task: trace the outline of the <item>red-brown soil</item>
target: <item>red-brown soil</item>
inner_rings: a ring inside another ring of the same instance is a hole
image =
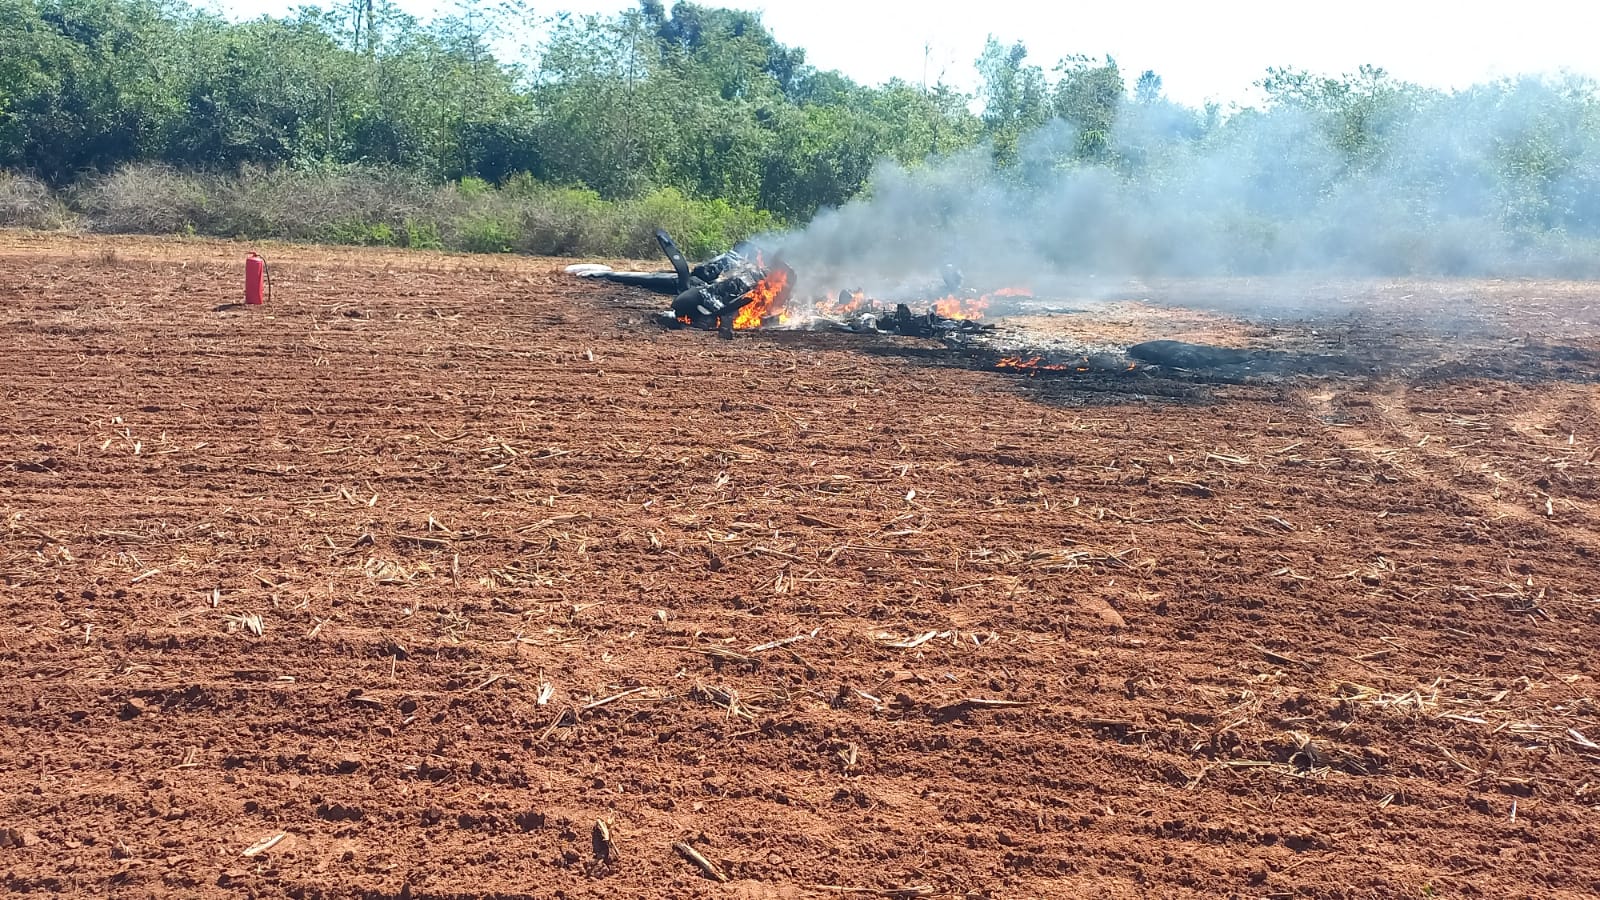
[[[1416,309],[1419,296],[1505,329],[1496,365],[1218,385],[1140,374],[1033,380],[978,370],[909,341],[836,335],[667,333],[649,323],[656,299],[560,275],[560,262],[284,248],[270,251],[277,294],[265,309],[214,309],[238,298],[244,248],[226,243],[1,235],[0,247],[0,894],[277,897],[804,897],[837,895],[1010,897],[1591,897],[1599,893],[1600,391],[1593,385],[1600,286],[1502,282],[1349,286],[1365,314]],[[1101,316],[1111,340],[1310,334],[1298,326],[1124,304]],[[1306,338],[1322,346],[1381,337],[1369,314]],[[719,885],[673,847],[690,844],[729,880]],[[1092,337],[1095,314],[1056,321]]]

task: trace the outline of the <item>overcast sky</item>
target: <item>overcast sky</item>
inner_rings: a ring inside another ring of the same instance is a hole
[[[781,42],[806,49],[809,63],[873,84],[896,76],[916,83],[940,80],[970,91],[977,81],[972,65],[989,33],[1004,42],[1025,41],[1032,61],[1048,68],[1067,54],[1114,55],[1130,83],[1145,68],[1161,74],[1168,96],[1185,103],[1248,101],[1255,97],[1251,87],[1268,66],[1294,66],[1329,75],[1353,71],[1363,62],[1382,66],[1400,78],[1446,89],[1505,75],[1571,71],[1600,78],[1600,0],[1522,0],[1512,3],[1471,0],[1329,0],[1298,4],[1290,0],[1167,0],[1068,2],[1009,0],[922,0],[709,0],[702,5],[756,10]],[[637,5],[623,0],[532,0],[535,13],[612,13]],[[286,13],[301,0],[212,0],[207,4],[237,18]],[[400,7],[422,19],[456,8],[455,0],[397,0]]]

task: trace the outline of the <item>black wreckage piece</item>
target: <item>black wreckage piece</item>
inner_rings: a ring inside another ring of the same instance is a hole
[[[675,276],[677,280],[677,289],[680,293],[688,290],[693,284],[691,280],[693,276],[688,261],[667,233],[662,229],[655,230],[655,236],[659,246],[673,266]]]
[[[589,276],[674,296],[668,308],[657,315],[662,327],[716,330],[722,337],[731,339],[734,322],[740,310],[756,298],[751,292],[774,270],[787,268],[775,261],[772,270],[763,265],[753,245],[742,241],[731,250],[693,266],[663,228],[654,232],[658,245],[673,267],[672,272],[602,272]],[[900,302],[890,315],[866,310],[846,320],[831,322],[833,328],[859,333],[874,333],[938,339],[950,344],[963,344],[973,336],[994,330],[993,325],[942,316],[932,311],[914,314],[908,305]],[[946,290],[959,292],[963,282],[962,273],[953,266],[945,266],[941,273]],[[796,275],[789,269],[787,283],[793,285]],[[845,302],[849,292],[841,292],[841,303]]]
[[[996,326],[969,320],[948,318],[931,311],[924,313],[913,313],[907,304],[898,303],[892,316],[879,319],[876,324],[877,329],[907,336],[947,339],[957,335],[970,335],[993,331]]]
[[[679,285],[680,281],[675,273],[618,272],[614,271],[582,276],[580,277],[596,278],[623,285],[640,288],[667,295],[676,295],[680,290]]]
[[[607,281],[676,297],[692,289],[713,284],[730,272],[752,266],[755,248],[747,242],[742,242],[729,251],[692,266],[673,240],[663,229],[656,229],[655,236],[658,244],[674,268],[669,272],[644,272],[606,271],[583,276]]]
[[[731,273],[711,283],[691,287],[677,295],[671,305],[671,311],[676,319],[704,320],[736,314],[737,310],[750,301],[749,292],[762,280],[759,272],[750,270]]]

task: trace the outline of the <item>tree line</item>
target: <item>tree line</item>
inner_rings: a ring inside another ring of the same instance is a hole
[[[883,156],[906,162],[972,143],[981,129],[964,96],[946,87],[923,88],[898,81],[872,88],[806,65],[803,51],[779,44],[753,14],[678,2],[670,13],[653,0],[615,17],[561,17],[532,61],[496,59],[489,41],[503,14],[464,6],[459,13],[424,24],[383,4],[232,23],[176,0],[0,0],[0,167],[37,176],[56,186],[141,161],[197,170],[357,164],[401,168],[443,181],[473,176],[496,184],[521,173],[550,184],[589,187],[605,198],[630,198],[660,187],[765,209],[792,220],[851,197]]]
[[[454,14],[423,23],[380,1],[234,23],[178,0],[0,0],[0,170],[11,172],[0,206],[24,204],[23,176],[43,183],[66,207],[126,222],[167,221],[150,209],[125,210],[143,192],[128,172],[194,173],[188,227],[228,234],[278,226],[221,217],[211,194],[234,196],[327,178],[400,178],[413,205],[388,211],[331,210],[322,231],[377,242],[429,241],[431,231],[463,235],[455,244],[514,249],[645,247],[643,215],[678,216],[709,245],[739,232],[797,223],[866,194],[885,163],[911,170],[959,154],[986,153],[999,177],[1021,184],[1047,181],[1063,170],[1092,170],[1157,189],[1179,160],[1301,159],[1317,176],[1292,178],[1279,192],[1324,192],[1378,170],[1404,171],[1408,186],[1496,207],[1508,228],[1591,232],[1600,165],[1600,107],[1588,82],[1495,83],[1449,94],[1405,84],[1370,66],[1338,79],[1274,68],[1259,83],[1266,101],[1255,108],[1187,107],[1164,98],[1160,75],[1147,71],[1128,79],[1112,58],[1070,57],[1047,69],[1030,60],[1025,45],[990,39],[976,62],[981,84],[973,97],[942,83],[865,85],[807,64],[804,50],[779,43],[754,13],[650,0],[614,16],[558,16],[526,59],[497,58],[493,37],[526,20],[515,9],[464,2]],[[517,235],[534,227],[583,231],[582,235],[520,244]],[[442,202],[461,220],[458,228],[420,221]],[[491,186],[510,187],[524,205],[477,200]],[[1444,157],[1432,151],[1452,140],[1474,142],[1475,152]],[[631,204],[635,214],[613,221],[594,218],[611,204]],[[430,190],[454,184],[448,203]],[[1302,154],[1309,134],[1323,153]],[[350,186],[350,196],[383,193]]]

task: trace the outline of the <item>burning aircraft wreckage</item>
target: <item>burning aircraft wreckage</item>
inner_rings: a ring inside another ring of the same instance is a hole
[[[656,230],[657,240],[673,271],[628,272],[595,263],[567,266],[567,273],[648,290],[674,298],[657,317],[663,328],[713,330],[730,340],[736,331],[775,329],[897,335],[935,339],[980,361],[988,369],[1029,376],[1145,372],[1159,368],[1261,370],[1273,369],[1271,355],[1171,341],[1152,341],[1128,347],[1125,353],[1090,353],[1062,360],[1048,354],[997,350],[999,344],[1021,343],[1001,338],[996,325],[983,320],[992,303],[999,300],[1023,301],[1034,296],[1028,289],[1011,287],[984,293],[965,288],[959,270],[946,266],[938,289],[921,293],[944,293],[935,299],[880,300],[854,289],[800,292],[798,274],[776,256],[770,263],[762,250],[748,242],[692,267],[666,231]]]
[[[779,259],[767,264],[763,251],[744,242],[727,252],[692,267],[669,236],[658,229],[656,239],[673,266],[672,272],[615,272],[604,266],[580,265],[569,267],[568,272],[673,295],[669,308],[660,312],[660,323],[669,328],[695,328],[718,331],[729,339],[734,331],[761,329],[828,330],[954,339],[993,331],[995,326],[981,322],[992,296],[962,290],[960,275],[952,268],[943,273],[948,296],[923,304],[927,308],[914,312],[910,303],[883,304],[854,289],[803,299],[797,291],[797,274]],[[994,296],[1025,296],[1028,292],[1014,289],[998,291]]]

